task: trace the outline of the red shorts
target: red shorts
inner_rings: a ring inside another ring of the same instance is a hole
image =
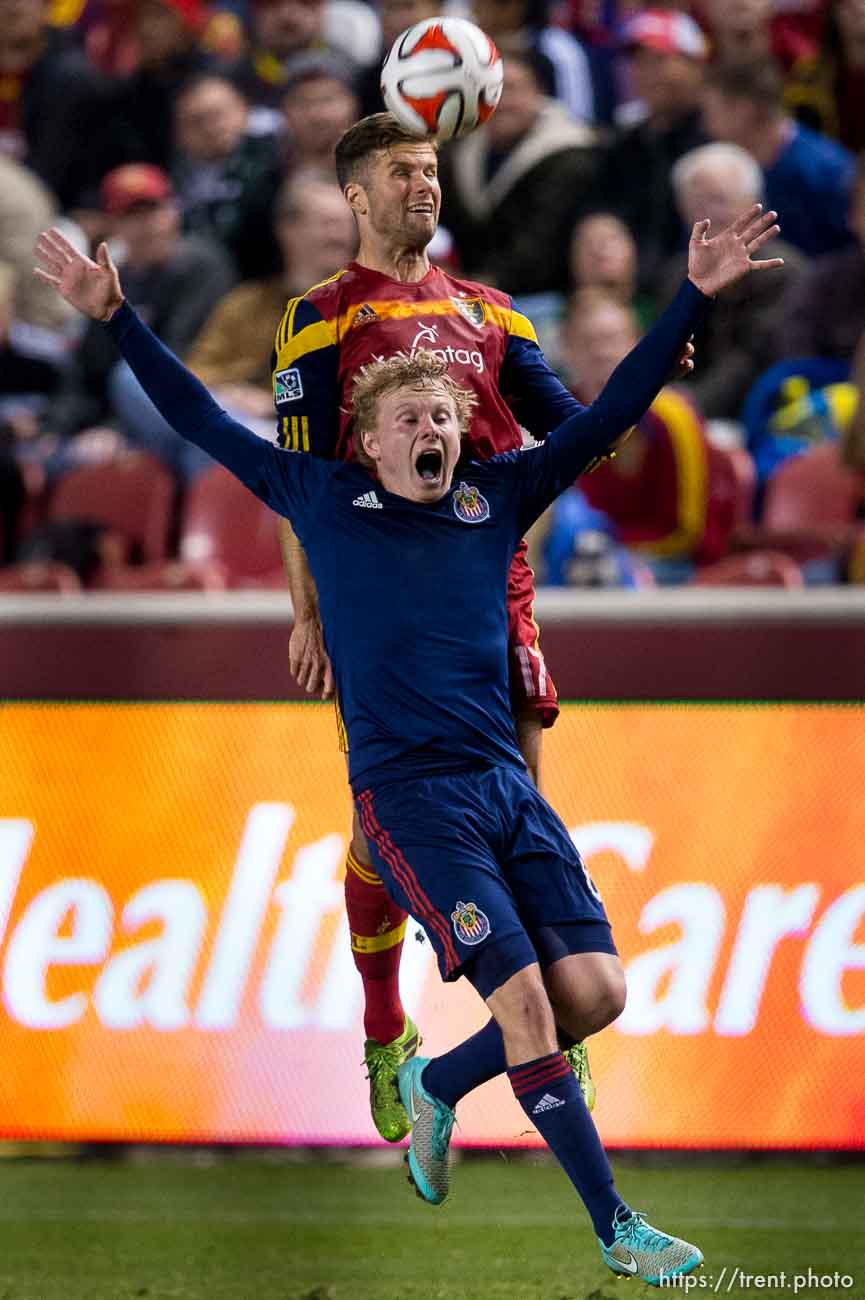
[[[539,643],[539,629],[533,614],[534,590],[534,575],[526,557],[526,542],[522,541],[514,557],[508,577],[508,653],[512,708],[516,717],[537,712],[544,727],[552,726],[559,713],[557,691],[549,674]]]

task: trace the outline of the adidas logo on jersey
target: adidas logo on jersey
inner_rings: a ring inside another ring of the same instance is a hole
[[[354,326],[358,326],[371,323],[380,320],[379,315],[370,304],[365,303],[356,313],[353,323]]]
[[[375,491],[370,491],[354,499],[352,504],[357,507],[379,509],[383,508],[381,503],[376,495]]]
[[[567,1104],[564,1100],[556,1098],[547,1093],[543,1095],[532,1110],[533,1115],[559,1108]]]

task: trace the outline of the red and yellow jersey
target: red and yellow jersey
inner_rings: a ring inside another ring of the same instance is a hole
[[[480,459],[521,446],[520,424],[540,438],[581,407],[546,364],[530,321],[516,310],[508,295],[486,286],[456,278],[433,266],[420,282],[403,283],[353,262],[331,279],[288,303],[275,340],[273,383],[278,442],[283,447],[330,458],[351,459],[351,394],[353,379],[361,367],[377,359],[425,348],[446,359],[452,379],[473,390],[478,399],[469,437],[472,454]]]
[[[645,553],[659,557],[695,556],[706,531],[709,494],[709,450],[702,418],[686,397],[671,389],[663,389],[637,427],[643,438],[634,442],[643,449],[638,465],[629,469],[627,447],[615,461],[600,465],[595,473],[581,480],[579,487],[592,506],[605,512],[615,523],[620,541]]]

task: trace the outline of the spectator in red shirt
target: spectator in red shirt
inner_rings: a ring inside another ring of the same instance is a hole
[[[854,153],[865,149],[865,3],[861,0],[837,0],[830,13],[824,38],[809,56],[797,64],[798,79],[786,95],[787,103],[800,121],[837,139]]]
[[[814,35],[778,21],[772,0],[706,0],[703,10],[705,22],[712,44],[713,55],[720,63],[749,62],[760,59],[775,60],[789,75],[800,61],[813,55],[820,43]]]
[[[658,582],[667,584],[686,580],[696,562],[718,556],[712,544],[709,505],[710,458],[703,421],[698,411],[679,390],[667,388],[660,393],[645,417],[619,446],[615,457],[581,479],[580,488],[591,506],[604,512],[615,525],[617,537],[650,565]],[[620,302],[596,289],[585,289],[573,296],[563,336],[563,355],[576,394],[583,403],[593,401],[620,360],[638,341],[640,334],[635,314]]]

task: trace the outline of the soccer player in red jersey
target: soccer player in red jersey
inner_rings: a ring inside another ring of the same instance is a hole
[[[468,439],[472,456],[481,459],[522,446],[521,426],[540,439],[581,407],[546,364],[530,322],[516,310],[506,292],[454,277],[432,264],[427,251],[436,232],[441,202],[435,145],[405,132],[391,115],[382,112],[360,120],[343,135],[336,148],[337,177],[358,225],[359,247],[356,259],[328,280],[288,303],[274,343],[273,385],[280,446],[329,458],[351,459],[351,385],[360,368],[374,360],[426,348],[447,361],[451,376],[478,398]],[[364,987],[366,1049],[373,1118],[380,1134],[388,1141],[399,1141],[410,1129],[394,1083],[397,1067],[417,1049],[418,1033],[399,1001],[398,970],[407,916],[388,898],[374,869],[356,815],[346,867],[346,900],[353,954]],[[510,679],[519,746],[534,782],[539,785],[542,729],[554,723],[558,710],[555,688],[546,669],[533,614],[533,576],[522,544],[511,566],[508,591]],[[331,695],[332,677],[322,641],[317,595],[303,552],[286,520],[280,523],[295,622],[290,641],[291,672],[307,691]],[[563,1043],[590,1106],[595,1098],[584,1047],[570,1039]]]

